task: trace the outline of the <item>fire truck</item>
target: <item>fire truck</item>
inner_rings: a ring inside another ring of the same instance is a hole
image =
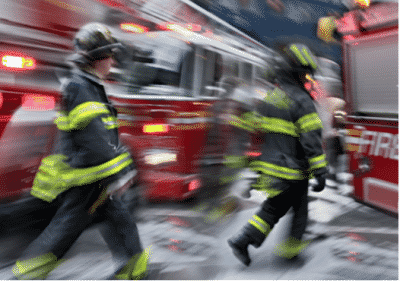
[[[231,92],[231,87],[241,86],[243,94],[255,80],[257,73],[261,73],[263,62],[243,47],[233,46],[235,30],[228,44],[220,41],[224,39],[207,29],[203,35],[192,33],[199,25],[161,23],[160,15],[140,13],[131,7],[149,6],[151,1],[83,0],[33,0],[9,1],[0,2],[0,59],[0,200],[8,200],[19,196],[30,188],[42,158],[55,152],[56,134],[57,130],[53,122],[62,95],[59,91],[60,81],[70,68],[65,62],[66,57],[72,53],[72,38],[81,25],[93,21],[102,22],[110,26],[124,40],[131,55],[125,59],[123,67],[115,68],[106,87],[112,101],[118,109],[121,138],[131,150],[140,171],[140,181],[143,185],[143,196],[150,200],[166,199],[179,200],[194,196],[202,189],[217,185],[224,185],[235,180],[235,175],[246,141],[227,120],[240,111],[244,101],[227,98]],[[200,13],[192,7],[183,7],[195,16]],[[216,191],[211,189],[210,194]]]
[[[194,32],[177,23],[166,23],[164,30],[121,36],[128,46],[130,44],[141,50],[131,57],[131,61],[125,60],[124,67],[114,70],[113,80],[106,89],[119,114],[121,139],[130,147],[139,168],[140,181],[144,186],[142,196],[151,201],[167,199],[180,200],[196,196],[202,186],[208,194],[216,193],[216,188],[230,183],[235,180],[242,163],[245,159],[250,136],[233,124],[238,116],[250,108],[248,93],[262,76],[265,63],[262,59],[247,52],[233,47],[219,40]]]
[[[349,169],[353,176],[354,198],[360,201],[391,213],[398,214],[398,2],[374,3],[368,5],[369,1],[365,1],[363,9],[355,9],[345,14],[337,22],[338,32],[342,34],[343,59],[343,72],[344,94],[347,105],[346,110],[348,114],[346,123],[347,135],[347,150],[350,157]]]
[[[72,53],[72,40],[75,33],[83,24],[93,21],[112,22],[118,7],[111,6],[111,1],[99,1],[63,0],[8,0],[0,2],[0,161],[0,200],[9,200],[17,197],[30,189],[35,175],[42,158],[54,151],[54,139],[57,130],[53,122],[61,96],[59,91],[60,79],[69,68],[65,63],[65,58]],[[132,13],[124,12],[127,20],[133,17]],[[142,24],[149,23],[141,19]]]

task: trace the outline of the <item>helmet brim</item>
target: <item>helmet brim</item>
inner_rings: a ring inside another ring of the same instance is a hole
[[[94,59],[94,60],[101,59],[105,58],[110,55],[114,55],[115,53],[120,52],[125,49],[122,43],[114,43],[101,47],[97,48],[87,53],[88,57]]]

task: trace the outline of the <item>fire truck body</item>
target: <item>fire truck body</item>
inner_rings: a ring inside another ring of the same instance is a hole
[[[128,40],[151,53],[149,57],[151,62],[143,63],[137,62],[127,63],[127,67],[120,71],[127,82],[122,88],[114,85],[107,88],[109,96],[119,112],[120,130],[123,140],[130,147],[138,162],[140,179],[144,186],[144,197],[149,200],[171,199],[180,200],[195,196],[201,188],[210,188],[232,182],[238,169],[226,164],[228,158],[240,159],[245,153],[245,145],[249,142],[248,135],[243,131],[229,124],[229,118],[240,115],[246,105],[246,98],[240,100],[232,97],[232,90],[226,85],[230,79],[245,87],[251,87],[256,75],[256,67],[263,69],[263,60],[244,51],[238,50],[223,43],[192,32],[181,27],[171,27],[174,31],[151,32],[139,35],[130,35]]]
[[[72,38],[80,26],[91,21],[106,21],[113,9],[99,1],[67,0],[6,0],[0,2],[0,154],[0,200],[7,200],[18,197],[32,186],[33,179],[42,158],[52,152],[55,133],[57,130],[53,122],[60,97],[59,87],[60,83],[59,78],[68,71],[68,67],[65,63],[65,58],[72,53]]]
[[[343,41],[344,64],[343,69],[344,92],[347,105],[348,116],[347,121],[347,150],[350,156],[350,171],[354,176],[354,197],[363,202],[394,213],[398,214],[398,22],[398,3],[379,3],[363,10],[355,10],[348,13],[339,21],[339,31],[344,35]]]
[[[69,53],[71,48],[68,37],[72,34],[49,27],[38,21],[40,16],[46,18],[40,8],[43,1],[32,1],[1,1],[0,6],[0,32],[1,36],[0,47],[0,181],[0,199],[8,199],[17,197],[30,188],[35,174],[42,158],[51,151],[56,128],[53,123],[56,105],[60,97],[58,89],[57,69],[62,70],[60,61]],[[59,13],[62,21],[63,14]]]
[[[219,95],[227,91],[216,82],[221,82],[222,74],[229,70],[236,77],[241,77],[250,82],[256,74],[249,71],[255,63],[260,65],[262,61],[242,50],[234,49],[214,39],[222,39],[207,30],[208,37],[198,36],[184,39],[184,29],[166,32],[174,38],[157,43],[151,35],[162,34],[149,32],[142,35],[150,40],[138,40],[135,44],[152,49],[155,63],[151,69],[145,65],[131,64],[129,70],[138,77],[130,75],[128,80],[112,84],[108,89],[112,101],[118,108],[121,136],[131,149],[142,173],[141,180],[147,184],[146,198],[182,200],[197,193],[200,186],[206,187],[206,174],[210,174],[209,180],[221,184],[233,181],[233,172],[227,171],[224,157],[239,155],[242,148],[234,147],[232,139],[239,146],[241,135],[231,126],[221,121],[221,117],[239,111],[242,103],[223,99]],[[99,21],[108,24],[122,37],[129,41],[135,36],[131,28],[128,33],[119,23],[133,22],[142,27],[133,31],[153,30],[160,22],[153,23],[136,16],[135,12],[117,1],[93,0],[23,0],[14,1],[8,0],[0,2],[0,59],[0,200],[20,195],[30,188],[41,159],[54,151],[54,141],[57,130],[53,121],[61,96],[59,91],[60,79],[69,71],[64,59],[72,52],[72,38],[79,27],[88,22]],[[140,80],[140,87],[133,85]],[[223,65],[227,70],[222,72]]]

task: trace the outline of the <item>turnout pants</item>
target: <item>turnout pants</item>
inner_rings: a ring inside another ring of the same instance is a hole
[[[298,255],[302,251],[306,244],[301,240],[306,228],[308,215],[308,180],[285,180],[262,174],[261,181],[258,186],[263,188],[268,194],[268,199],[264,201],[260,209],[248,222],[244,228],[247,235],[251,237],[250,243],[256,247],[260,246],[278,221],[288,212],[290,208],[293,208],[294,214],[291,222],[289,236],[283,243],[276,248],[277,254],[286,258],[292,258]]]
[[[290,232],[290,236],[300,241],[306,229],[308,214],[308,180],[294,181],[275,179],[275,183],[273,184],[273,188],[282,192],[277,195],[264,201],[261,208],[256,215],[266,222],[270,226],[271,230],[277,222],[288,212],[290,208],[293,208],[294,214],[291,224]]]
[[[104,196],[103,189],[98,182],[89,185],[72,188],[61,194],[50,204],[34,197],[25,198],[15,203],[5,205],[0,210],[0,217],[5,219],[8,215],[12,221],[16,215],[22,222],[26,215],[39,219],[39,215],[43,214],[52,217],[50,221],[43,231],[25,250],[14,268],[14,273],[18,278],[29,279],[43,279],[53,269],[57,266],[57,261],[63,257],[80,235],[94,219],[100,216],[104,223],[105,227],[100,229],[102,234],[119,266],[117,271],[123,267],[133,256],[142,252],[142,247],[140,241],[137,227],[124,203],[119,198],[109,199]],[[32,264],[36,264],[43,269],[32,273],[28,268],[33,268]],[[7,209],[7,205],[12,207]]]

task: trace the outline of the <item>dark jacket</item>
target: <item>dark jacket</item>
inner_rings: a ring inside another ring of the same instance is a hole
[[[317,113],[313,102],[309,94],[295,84],[286,83],[272,90],[266,91],[263,95],[262,100],[257,103],[256,110],[249,114],[244,118],[249,127],[258,132],[263,137],[262,152],[261,156],[256,160],[251,162],[250,166],[253,170],[262,172],[269,175],[288,180],[300,180],[308,178],[312,175],[318,176],[327,172],[326,168],[327,164],[326,157],[323,152],[321,143],[322,123]]]
[[[100,80],[92,75],[77,69],[72,74],[70,78],[63,86],[63,110],[70,115],[75,111],[80,112],[68,121],[70,128],[62,127],[60,123],[57,124],[59,129],[61,129],[61,154],[68,156],[67,163],[74,168],[84,168],[96,166],[104,163],[116,157],[120,154],[118,148],[120,144],[118,135],[117,116],[116,111],[109,101]]]
[[[121,173],[133,168],[133,162],[127,149],[119,143],[117,116],[116,111],[109,101],[100,80],[94,76],[76,68],[62,87],[63,96],[62,109],[55,121],[61,134],[60,141],[60,154],[48,156],[43,160],[35,179],[31,194],[49,202],[57,197],[60,193],[74,186],[80,186],[92,183]]]

